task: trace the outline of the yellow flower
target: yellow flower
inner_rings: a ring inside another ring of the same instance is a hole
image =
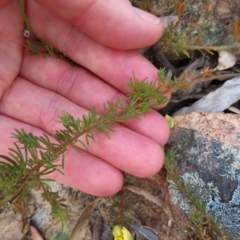
[[[114,238],[114,240],[133,240],[133,238],[129,231],[126,228],[119,225],[115,225],[112,232],[113,232]]]

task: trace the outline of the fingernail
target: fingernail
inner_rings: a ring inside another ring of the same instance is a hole
[[[134,7],[135,10],[138,15],[144,20],[148,22],[153,24],[157,24],[160,23],[160,19],[154,15],[151,14],[138,8]]]

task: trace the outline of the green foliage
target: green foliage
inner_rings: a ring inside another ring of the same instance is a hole
[[[162,52],[167,56],[171,58],[178,57],[184,55],[190,58],[189,51],[192,50],[192,46],[194,46],[198,45],[201,39],[199,36],[195,38],[189,38],[184,32],[180,33],[177,33],[177,29],[181,21],[186,8],[186,4],[185,1],[178,0],[174,0],[173,2],[175,11],[179,19],[175,22],[177,23],[170,22],[166,28],[164,30],[163,34],[160,39],[158,43],[159,46]]]
[[[33,55],[37,55],[41,54],[45,57],[53,56],[67,61],[71,63],[74,63],[74,61],[72,60],[64,54],[62,53],[51,45],[51,44],[48,43],[43,39],[35,35],[30,33],[29,38],[28,36],[25,40],[25,46]]]
[[[190,58],[189,51],[188,53],[189,47],[189,39],[185,36],[184,32],[183,34],[176,35],[175,30],[175,24],[171,22],[165,30],[159,42],[159,44],[163,53],[169,56],[178,56],[183,54]]]
[[[202,45],[201,43],[204,37],[204,36],[199,35],[195,37],[191,37],[183,31],[179,32],[178,27],[181,23],[183,15],[186,9],[186,2],[179,0],[174,0],[173,2],[175,11],[178,17],[177,23],[170,22],[164,30],[163,34],[160,39],[157,45],[158,45],[161,50],[164,54],[166,56],[170,59],[175,59],[181,56],[185,56],[190,58],[190,52],[194,50],[204,50],[208,52],[214,51],[229,50],[240,50],[240,18],[235,18],[235,20],[231,22],[232,30],[232,35],[235,41],[233,44],[220,46]]]
[[[8,156],[0,155],[1,160],[0,165],[0,208],[4,208],[9,202],[15,210],[18,211],[21,205],[21,213],[24,214],[24,209],[29,197],[29,189],[34,188],[41,189],[43,193],[42,195],[43,199],[49,201],[52,207],[53,214],[62,220],[66,220],[67,216],[67,210],[61,202],[62,201],[57,201],[58,198],[56,193],[52,192],[49,186],[46,182],[47,179],[43,179],[42,177],[55,171],[62,173],[63,161],[63,152],[65,149],[56,144],[50,142],[49,138],[45,135],[40,137],[35,136],[31,133],[27,133],[23,130],[17,130],[12,136],[18,140],[14,143],[15,149],[10,148]],[[62,164],[57,163],[55,162],[61,159]]]
[[[26,133],[24,129],[16,130],[13,136],[16,140],[14,149],[9,149],[9,156],[0,155],[3,161],[0,164],[0,208],[4,208],[9,202],[17,210],[21,204],[21,212],[24,214],[23,210],[28,200],[29,189],[37,187],[42,190],[44,199],[51,203],[53,216],[57,218],[63,222],[67,219],[68,215],[62,200],[58,198],[58,193],[52,192],[46,181],[43,177],[55,171],[62,173],[64,166],[64,154],[68,147],[79,150],[77,143],[80,143],[84,149],[88,149],[91,140],[95,141],[94,135],[96,131],[104,133],[108,138],[110,132],[114,132],[113,124],[117,122],[126,123],[129,118],[136,118],[140,119],[141,115],[151,110],[152,108],[164,103],[167,101],[167,97],[161,94],[161,88],[165,86],[161,80],[153,82],[147,80],[139,81],[133,76],[128,83],[129,93],[127,99],[122,98],[118,98],[116,102],[107,102],[104,106],[104,114],[100,115],[95,108],[91,109],[88,114],[83,115],[82,118],[76,118],[65,112],[62,114],[61,121],[63,125],[63,129],[56,132],[55,137],[57,143],[52,143],[47,135],[41,136],[36,136],[31,133]],[[85,141],[79,139],[83,136],[85,137]]]

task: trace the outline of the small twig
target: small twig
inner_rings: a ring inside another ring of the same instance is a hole
[[[199,68],[203,67],[204,63],[204,59],[205,58],[202,57],[198,58],[186,67],[180,76],[181,77],[182,75],[188,71],[193,70],[195,70]]]
[[[235,49],[240,47],[240,43],[239,42],[235,42],[235,43],[231,45],[215,46],[210,46],[212,45],[207,46],[203,46],[189,45],[188,48],[190,50],[197,50],[195,49],[202,50],[216,50],[214,51],[228,50]]]
[[[231,78],[235,77],[240,76],[240,74],[238,73],[230,73],[230,74],[214,75],[209,77],[201,78],[198,79],[193,82],[196,83],[200,83],[208,81],[215,80],[223,81],[229,78]]]
[[[102,231],[103,221],[103,217],[100,215],[98,215],[94,223],[92,235],[92,240],[100,240]]]
[[[157,47],[152,48],[156,51],[155,57],[157,58],[157,59],[166,69],[167,70],[169,71],[170,70],[174,76],[176,75],[177,71],[175,67],[171,64],[164,54],[161,49],[157,49]]]

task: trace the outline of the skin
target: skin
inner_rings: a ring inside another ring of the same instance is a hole
[[[163,30],[162,24],[153,16],[140,10],[134,9],[127,0],[116,1],[112,0],[86,0],[78,1],[50,0],[27,1],[23,3],[28,17],[36,34],[41,37],[71,58],[81,66],[74,66],[60,59],[52,58],[46,58],[31,55],[23,46],[24,42],[23,34],[24,24],[16,2],[11,0],[2,0],[0,4],[0,128],[0,154],[7,154],[8,148],[13,147],[13,140],[10,134],[15,129],[24,129],[38,135],[46,134],[54,141],[53,135],[57,129],[61,129],[61,125],[58,121],[62,111],[65,110],[76,117],[81,117],[93,105],[101,114],[103,110],[103,103],[109,100],[113,101],[119,96],[124,96],[127,92],[126,83],[134,72],[137,78],[141,80],[147,77],[152,80],[156,79],[157,69],[134,49],[149,46],[159,39]],[[116,133],[110,134],[110,140],[100,133],[96,133],[96,143],[91,143],[88,152],[83,151],[81,154],[71,149],[66,152],[64,174],[54,173],[49,177],[72,187],[97,196],[111,196],[121,189],[123,182],[122,170],[139,177],[147,177],[159,171],[163,163],[163,153],[161,148],[167,141],[169,134],[169,128],[163,117],[153,110],[143,117],[141,121],[132,118],[127,126],[115,124]]]

